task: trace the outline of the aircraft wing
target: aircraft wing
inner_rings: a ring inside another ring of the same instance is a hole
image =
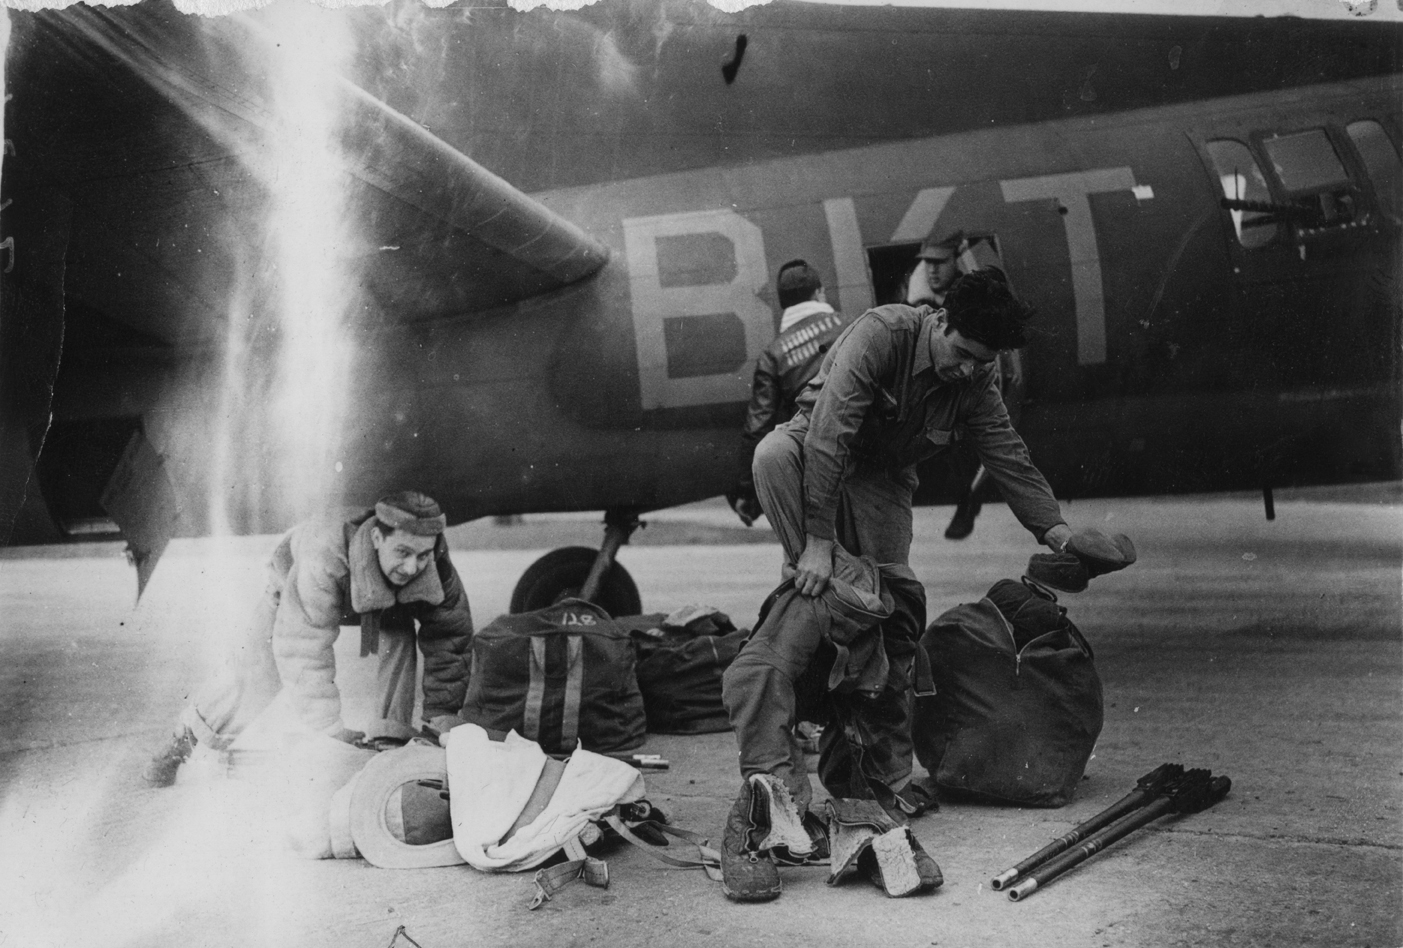
[[[56,540],[50,519],[69,530],[116,510],[146,572],[173,529],[174,503],[109,490],[114,463],[123,456],[121,484],[154,484],[159,456],[143,450],[141,429],[181,375],[210,378],[208,358],[226,347],[231,326],[266,307],[278,255],[269,251],[268,216],[274,209],[270,179],[287,166],[267,157],[274,143],[302,134],[275,105],[266,67],[278,44],[247,15],[206,18],[182,14],[169,4],[146,2],[118,9],[84,5],[13,16],[5,73],[4,244],[6,311],[0,335],[0,542]],[[336,269],[353,282],[357,327],[369,331],[486,313],[585,279],[605,265],[609,252],[599,241],[333,70],[327,87],[337,121],[331,137],[338,160],[325,168],[343,199],[341,221],[318,221],[338,228]]]
[[[43,172],[57,192],[85,195],[74,223],[65,292],[111,319],[167,343],[188,344],[216,331],[224,318],[230,274],[259,263],[227,255],[219,246],[231,227],[257,244],[267,191],[257,175],[259,153],[280,129],[252,48],[274,45],[254,20],[238,16],[207,19],[180,14],[168,5],[146,4],[110,9],[80,5],[34,17],[25,48],[46,59],[62,83],[27,82],[18,91],[30,101],[16,103],[25,125],[16,141],[45,144]],[[343,247],[379,321],[402,322],[468,314],[515,302],[576,282],[603,267],[609,251],[589,235],[357,86],[339,76],[333,84],[347,217]],[[61,108],[48,109],[35,99],[62,96]],[[45,116],[64,115],[62,123],[47,124]]]

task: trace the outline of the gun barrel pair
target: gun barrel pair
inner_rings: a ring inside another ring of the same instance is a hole
[[[994,890],[1007,889],[1010,900],[1019,901],[1081,862],[1137,829],[1170,812],[1186,814],[1206,809],[1225,797],[1231,786],[1230,778],[1213,776],[1210,771],[1201,769],[1185,771],[1181,765],[1166,763],[1140,778],[1135,789],[1110,806],[992,880]]]

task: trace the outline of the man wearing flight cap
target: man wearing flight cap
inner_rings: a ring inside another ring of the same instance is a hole
[[[312,730],[352,743],[365,735],[345,728],[335,676],[334,644],[342,625],[360,625],[362,656],[378,652],[377,716],[392,729],[408,730],[414,704],[417,665],[416,644],[424,656],[424,717],[431,729],[442,732],[457,724],[468,680],[467,652],[473,629],[467,597],[442,535],[447,521],[437,503],[422,493],[406,491],[384,496],[371,510],[303,522],[284,535],[268,562],[268,584],[234,652],[181,715],[174,734],[150,762],[142,776],[151,786],[169,786],[197,743],[224,750],[282,691],[299,721]]]
[[[959,258],[965,235],[961,230],[939,237],[933,230],[920,247],[915,264],[908,275],[904,302],[908,305],[917,306],[924,304],[937,308],[943,305],[946,293],[960,273]]]

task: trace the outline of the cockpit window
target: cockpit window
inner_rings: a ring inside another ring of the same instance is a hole
[[[1403,174],[1398,153],[1380,123],[1373,120],[1360,120],[1347,125],[1347,132],[1358,150],[1373,184],[1380,210],[1396,219],[1403,217]]]
[[[1350,182],[1345,169],[1323,129],[1313,129],[1308,131],[1263,139],[1262,143],[1278,177],[1290,194],[1314,193],[1333,188],[1348,186]]]
[[[1272,199],[1265,177],[1250,149],[1242,142],[1230,138],[1207,141],[1206,146],[1213,163],[1224,197],[1230,201],[1270,203]],[[1240,208],[1228,209],[1237,238],[1245,249],[1254,249],[1269,244],[1278,233],[1277,218],[1271,213]]]

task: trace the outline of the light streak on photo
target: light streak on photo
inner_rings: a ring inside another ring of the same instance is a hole
[[[339,17],[305,4],[281,4],[270,7],[262,21],[276,40],[267,51],[268,96],[272,112],[267,159],[258,170],[270,194],[267,227],[276,306],[277,360],[267,410],[276,441],[273,477],[282,488],[294,517],[302,517],[326,506],[334,490],[337,458],[342,440],[352,352],[348,321],[354,304],[354,281],[344,262],[351,239],[345,220],[345,181],[337,145],[341,123],[337,78],[350,53],[350,36]]]

